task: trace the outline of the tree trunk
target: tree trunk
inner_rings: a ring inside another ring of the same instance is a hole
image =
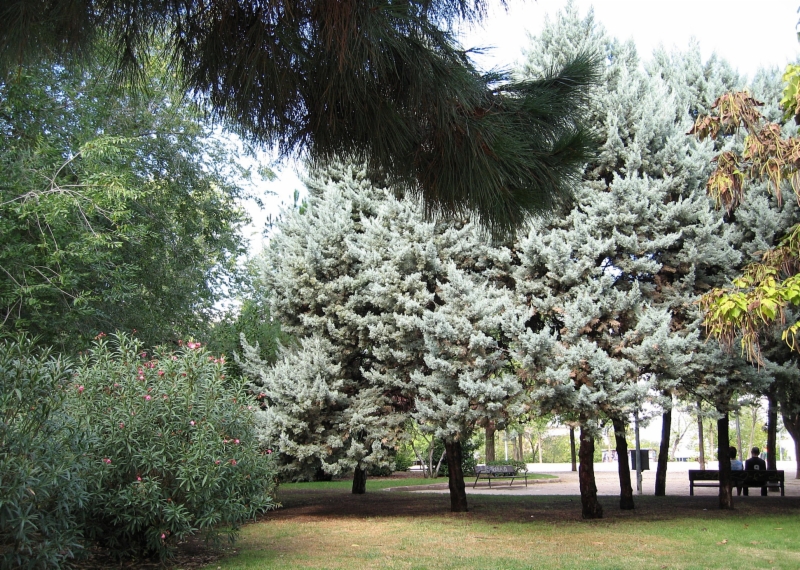
[[[768,391],[767,395],[768,401],[768,421],[767,426],[768,430],[767,443],[767,459],[766,461],[768,470],[777,470],[777,422],[778,406],[777,399],[774,393]]]
[[[751,426],[749,438],[748,445],[747,449],[742,451],[743,460],[750,457],[750,450],[752,449],[753,445],[754,436],[757,422],[757,407],[751,407]]]
[[[698,435],[699,457],[699,465],[701,470],[706,470],[705,461],[704,434],[702,417],[702,413],[700,404],[698,401]]]
[[[728,414],[726,411],[717,423],[718,428],[717,438],[718,444],[719,478],[719,509],[733,509],[731,467],[729,452],[729,423]]]
[[[602,518],[603,514],[603,510],[597,499],[597,490],[595,480],[593,467],[594,453],[594,440],[592,435],[586,427],[581,427],[580,444],[579,450],[580,460],[579,480],[582,506],[582,517],[585,519],[593,519]]]
[[[352,494],[365,494],[366,490],[367,470],[363,468],[356,467],[354,474],[352,488]]]
[[[495,439],[496,425],[494,421],[488,421],[485,430],[485,446],[486,464],[496,461],[496,454]]]
[[[467,512],[468,510],[464,478],[462,468],[462,449],[460,440],[451,442],[445,441],[445,446],[449,475],[449,486],[451,505],[451,512]]]
[[[800,413],[794,413],[790,415],[781,410],[784,426],[792,437],[795,444],[796,479],[800,479]]]
[[[662,413],[662,429],[660,446],[656,473],[655,488],[655,496],[666,496],[666,481],[669,456],[669,450],[671,431],[672,408]]]
[[[713,423],[714,422],[710,421],[709,429],[707,433],[708,433],[709,447],[709,451],[712,455],[712,461],[715,447],[714,442],[715,434],[713,428]]]
[[[517,441],[519,449],[519,455],[518,459],[520,462],[524,462],[524,440],[522,435],[518,435]]]
[[[569,429],[570,439],[571,465],[571,471],[575,472],[577,471],[576,456],[575,431],[574,427],[572,425]],[[798,465],[800,465],[800,461],[798,461]],[[540,457],[540,464],[541,462],[541,455]],[[797,471],[800,473],[800,470]]]
[[[618,458],[618,467],[620,486],[620,508],[623,510],[630,510],[634,509],[634,504],[628,455],[628,448],[625,433],[625,425],[621,419],[615,418],[612,421],[613,424]]]

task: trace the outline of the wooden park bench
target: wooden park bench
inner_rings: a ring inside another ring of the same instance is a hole
[[[756,487],[760,488],[779,484],[781,496],[785,495],[784,482],[784,470],[737,470],[731,472],[731,476],[732,482],[735,487],[744,487],[749,488]],[[690,496],[694,496],[694,487],[719,487],[719,470],[689,470]]]
[[[516,468],[512,465],[481,465],[475,467],[476,480],[472,487],[475,488],[479,479],[483,476],[489,479],[489,487],[491,488],[492,480],[496,478],[511,478],[510,485],[512,485],[514,479],[520,477],[524,478],[526,488],[527,486],[527,471],[521,473],[518,473]]]

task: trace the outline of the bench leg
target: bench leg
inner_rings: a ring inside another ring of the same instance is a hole
[[[514,478],[516,477],[512,477],[511,479],[510,486],[514,485],[513,484]]]
[[[473,488],[475,488],[477,484],[479,477],[480,476],[477,476],[474,485],[473,483]]]
[[[693,482],[694,481],[690,482],[690,496],[694,496],[694,484]]]

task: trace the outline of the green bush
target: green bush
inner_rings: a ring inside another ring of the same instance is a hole
[[[80,511],[88,500],[84,476],[86,442],[82,433],[61,408],[71,377],[70,367],[66,361],[52,357],[48,351],[37,351],[29,339],[21,338],[0,343],[0,568],[45,568],[62,566],[82,551]]]
[[[525,462],[516,460],[508,459],[510,460],[500,460],[489,462],[488,461],[487,465],[492,466],[497,466],[510,465],[514,467],[517,473],[522,473],[527,472],[527,467]]]
[[[148,355],[136,342],[124,335],[111,342],[100,339],[82,359],[71,389],[70,407],[76,417],[81,417],[94,440],[88,455],[92,496],[87,534],[120,556],[169,556],[171,547],[181,538],[200,531],[208,538],[219,539],[221,532],[233,539],[240,523],[273,506],[275,481],[269,450],[259,450],[254,431],[253,414],[256,405],[239,382],[225,381],[224,363],[193,342],[187,343],[175,353],[161,348]]]
[[[412,449],[408,445],[403,445],[397,452],[395,459],[395,471],[408,471],[414,464],[416,459]]]

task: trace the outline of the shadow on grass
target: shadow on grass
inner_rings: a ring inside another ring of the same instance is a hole
[[[279,500],[284,508],[266,514],[263,519],[295,519],[312,521],[316,519],[382,517],[432,517],[453,516],[495,523],[528,522],[535,520],[555,523],[581,521],[579,496],[549,495],[470,495],[468,499],[470,509],[468,513],[453,514],[449,512],[449,496],[445,493],[430,493],[376,490],[363,495],[353,495],[345,489],[304,489],[296,488],[279,490]],[[747,517],[765,515],[798,514],[800,507],[800,497],[734,497],[734,511],[723,511],[718,508],[717,496],[697,496],[691,497],[669,496],[665,497],[643,496],[635,498],[636,509],[632,511],[621,511],[617,497],[599,497],[605,513],[604,523],[620,520],[658,521],[691,518]]]

